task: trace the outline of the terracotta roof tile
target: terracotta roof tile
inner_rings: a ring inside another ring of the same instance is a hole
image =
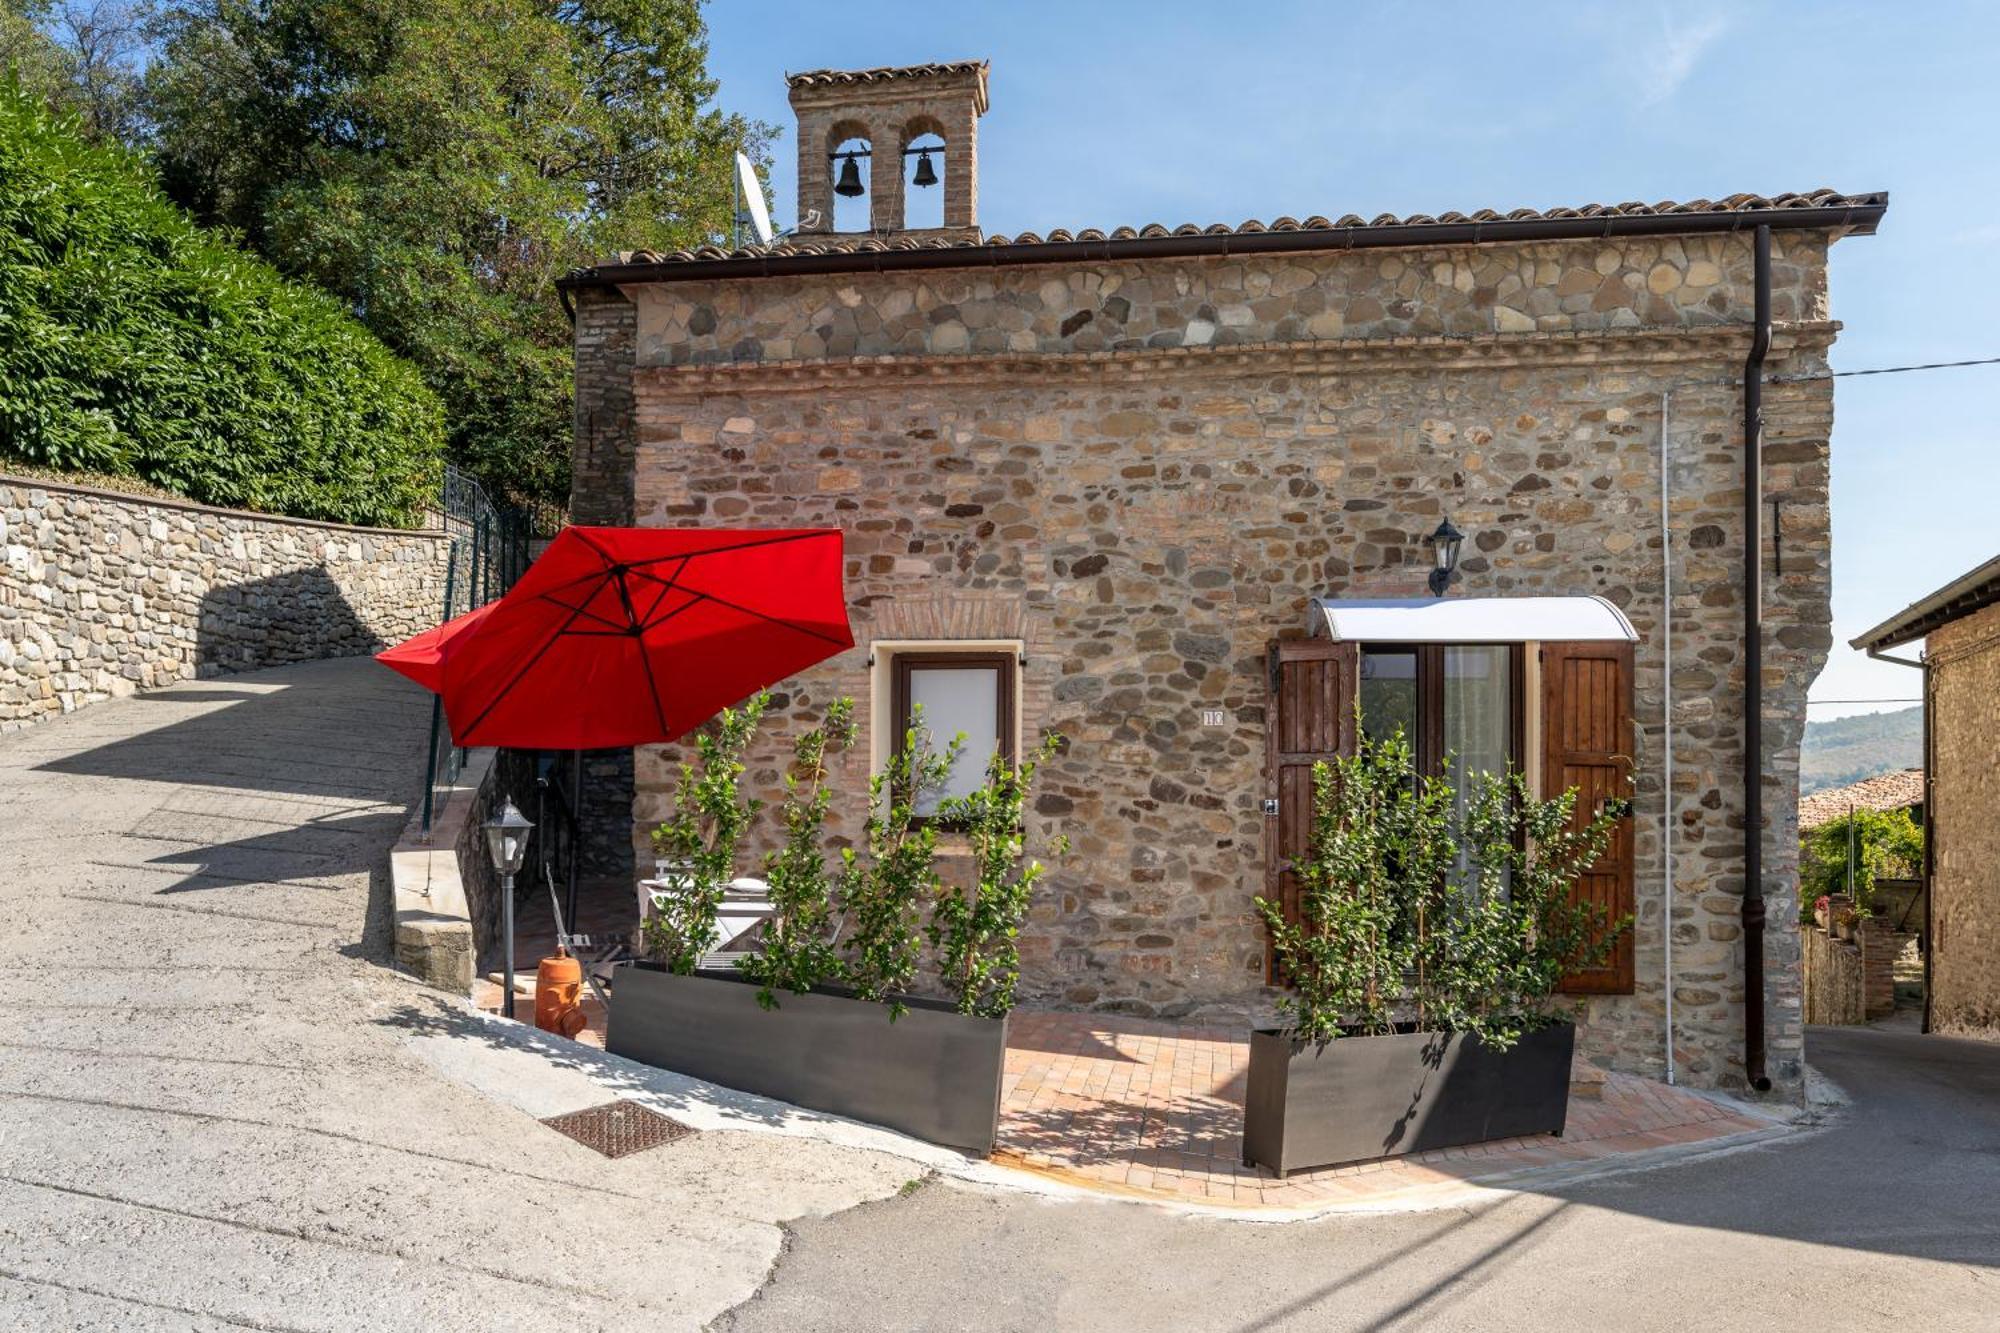
[[[1368,219],[1351,213],[1333,219],[1317,214],[1299,220],[1285,215],[1269,222],[1249,220],[1235,226],[1154,223],[1105,231],[1096,228],[989,236],[981,240],[955,235],[919,234],[819,233],[789,236],[767,246],[756,245],[734,248],[711,245],[664,252],[642,250],[620,258],[622,263],[649,264],[918,250],[972,250],[980,247],[1049,245],[1073,242],[1199,236],[1251,235],[1269,232],[1339,231],[1357,229],[1413,228],[1438,224],[1571,220],[1623,217],[1721,215],[1756,211],[1879,207],[1887,202],[1884,194],[1849,195],[1828,188],[1806,192],[1765,195],[1741,193],[1714,200],[1698,199],[1682,202],[1596,204],[1540,210],[1523,208],[1504,213],[1486,208],[1475,213],[1380,215]],[[792,80],[885,78],[930,71],[976,67],[981,62],[963,62],[959,65],[864,71],[822,71],[792,76]]]
[[[1911,768],[1879,775],[1842,787],[1817,792],[1801,798],[1799,810],[1800,832],[1808,832],[1848,813],[1849,809],[1892,810],[1918,805],[1924,801],[1924,771],[1920,768]]]
[[[860,70],[817,69],[787,75],[787,85],[792,88],[846,84],[859,84],[904,79],[963,74],[976,74],[987,70],[989,62],[982,60],[965,60],[896,67],[878,67]]]

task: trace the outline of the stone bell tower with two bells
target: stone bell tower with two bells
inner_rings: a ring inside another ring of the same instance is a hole
[[[869,196],[868,234],[979,241],[977,218],[977,123],[988,107],[988,61],[957,62],[851,71],[817,70],[788,76],[789,100],[797,119],[799,235],[834,235],[835,199]],[[939,186],[943,189],[942,226],[917,228],[906,226],[908,191]]]

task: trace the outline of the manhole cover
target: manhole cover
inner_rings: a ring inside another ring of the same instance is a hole
[[[618,1158],[677,1140],[695,1133],[693,1129],[635,1102],[622,1100],[542,1120],[545,1125],[610,1158]]]

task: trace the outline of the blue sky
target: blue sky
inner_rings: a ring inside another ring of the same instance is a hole
[[[2000,5],[1961,3],[1400,4],[1074,0],[1069,3],[719,3],[707,11],[723,106],[781,127],[773,178],[778,226],[795,218],[786,70],[990,58],[992,108],[981,124],[981,226],[990,232],[1293,216],[1458,211],[1813,189],[1890,190],[1893,203],[1880,234],[1836,245],[1832,273],[1837,370],[2000,355],[2000,155],[1994,150],[1994,88],[2000,77]],[[1846,650],[1844,640],[2000,551],[1992,455],[2000,367],[1840,380],[1833,451],[1836,649],[1813,691],[1814,700],[1903,698],[1916,693],[1916,674]],[[1816,705],[1815,719],[1869,709]]]

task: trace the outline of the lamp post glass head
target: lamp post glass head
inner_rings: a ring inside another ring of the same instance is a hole
[[[504,801],[499,813],[483,825],[490,857],[496,872],[506,876],[517,874],[523,866],[527,852],[528,835],[533,826],[532,822],[525,818],[509,799]]]
[[[1434,554],[1434,568],[1429,577],[1429,589],[1435,595],[1442,596],[1447,589],[1458,561],[1463,535],[1446,517],[1429,538]]]

